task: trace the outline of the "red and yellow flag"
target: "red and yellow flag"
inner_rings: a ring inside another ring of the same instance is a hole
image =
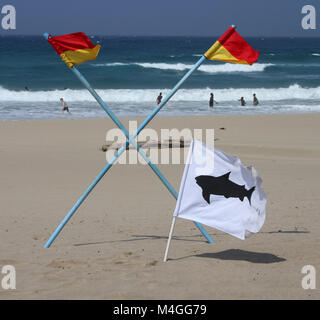
[[[48,37],[48,41],[59,55],[60,55],[63,61],[67,64],[69,68],[73,67],[76,63],[77,65],[89,60],[95,60],[99,52],[101,45],[93,45],[90,39],[82,32],[75,33],[65,35],[52,37],[50,36]]]
[[[213,45],[204,55],[207,59],[211,60],[215,60],[233,63],[243,64],[247,64],[251,65],[256,62],[260,53],[259,51],[255,51],[237,32],[234,27],[230,27]]]

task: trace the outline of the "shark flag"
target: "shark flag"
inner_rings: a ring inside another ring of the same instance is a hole
[[[241,37],[235,29],[235,27],[230,27],[212,46],[204,55],[208,60],[214,60],[233,63],[243,64],[247,64],[251,65],[256,62],[260,53],[259,51],[255,51],[247,42],[246,40]]]
[[[173,216],[192,220],[207,225],[243,240],[250,235],[259,231],[264,223],[265,220],[266,198],[262,188],[262,181],[253,167],[247,167],[243,166],[239,158],[234,156],[230,156],[216,149],[211,149],[204,145],[199,141],[193,141],[190,146],[187,163],[185,167],[175,210]]]
[[[95,60],[99,52],[101,45],[93,45],[90,39],[82,32],[78,32],[65,35],[52,37],[50,36],[48,37],[48,41],[66,64],[71,68],[76,64],[77,65],[89,60]]]

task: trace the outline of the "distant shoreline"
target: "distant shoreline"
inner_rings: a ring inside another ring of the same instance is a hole
[[[155,118],[165,119],[169,118],[170,119],[182,119],[184,118],[189,119],[193,118],[198,119],[207,119],[208,117],[212,118],[230,118],[237,117],[241,118],[252,117],[294,117],[312,115],[316,115],[316,116],[320,115],[320,112],[307,112],[295,113],[285,113],[263,114],[220,114],[198,115],[172,115],[158,114]],[[83,121],[100,120],[107,119],[113,121],[108,116],[81,118],[74,118],[71,116],[65,115],[64,117],[36,119],[0,119],[0,122],[15,122],[52,121]],[[147,116],[134,116],[130,117],[126,116],[119,116],[118,119],[133,120],[144,120]]]

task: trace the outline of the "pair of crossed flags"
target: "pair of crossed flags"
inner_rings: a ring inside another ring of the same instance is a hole
[[[93,45],[89,38],[83,33],[77,33],[56,37],[52,37],[45,32],[44,37],[46,38],[70,69],[78,78],[114,122],[126,136],[126,142],[116,153],[112,159],[106,165],[80,198],[78,200],[57,228],[45,245],[45,249],[49,247],[75,212],[97,184],[111,167],[117,159],[127,148],[131,144],[134,146],[154,172],[167,188],[174,198],[178,199],[178,194],[156,166],[151,161],[136,141],[135,138],[156,115],[178,90],[182,85],[200,66],[206,59],[227,62],[251,65],[258,60],[259,53],[254,50],[235,30],[235,26],[231,26],[204,54],[198,61],[184,76],[161,102],[142,123],[134,134],[130,136],[129,132],[96,92],[85,78],[75,66],[82,63],[82,62],[95,59],[100,49],[100,45]],[[200,223],[193,221],[209,243],[213,243],[213,240]]]
[[[156,115],[178,90],[181,86],[191,75],[196,70],[197,70],[206,58],[204,55],[199,60],[176,85],[162,101],[142,123],[131,137],[128,131],[112,111],[92,87],[86,79],[74,65],[70,69],[87,89],[114,122],[126,136],[126,143],[117,151],[112,159],[106,165],[90,185],[82,196],[81,196],[68,213],[44,246],[46,248],[50,247],[52,243],[72,216],[80,206],[93,189],[112,166],[120,155],[126,150],[130,143],[134,146],[154,172],[167,188],[176,200],[178,196],[178,194],[172,186],[156,166],[149,158],[138,144],[135,139],[138,135]],[[197,227],[205,237],[209,243],[215,243],[210,236],[200,223],[194,222]],[[48,34],[44,34],[44,38],[48,39]]]

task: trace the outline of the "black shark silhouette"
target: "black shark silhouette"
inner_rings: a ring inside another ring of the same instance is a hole
[[[239,185],[229,180],[229,176],[231,172],[229,172],[221,176],[215,177],[206,175],[202,175],[195,178],[196,182],[202,189],[202,193],[204,200],[206,200],[209,205],[210,203],[210,194],[218,195],[222,195],[226,198],[234,197],[232,198],[239,198],[242,202],[246,196],[251,206],[251,198],[252,194],[256,187],[252,187],[250,190],[246,190],[244,185]]]

